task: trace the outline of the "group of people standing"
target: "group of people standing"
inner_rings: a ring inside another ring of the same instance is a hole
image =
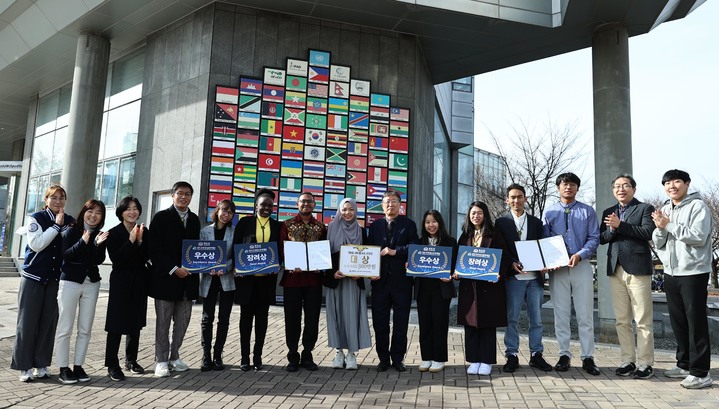
[[[447,344],[450,300],[458,296],[457,322],[464,326],[467,374],[489,376],[496,361],[496,328],[505,326],[506,372],[519,370],[519,314],[526,303],[529,320],[529,366],[544,371],[566,371],[571,367],[570,320],[573,304],[579,328],[582,368],[594,376],[601,372],[594,361],[593,276],[589,260],[601,243],[608,244],[608,266],[623,362],[615,374],[644,379],[653,376],[653,351],[650,238],[665,266],[667,295],[671,322],[678,341],[677,367],[664,373],[669,377],[685,377],[681,385],[692,389],[711,385],[709,338],[705,307],[711,250],[711,217],[707,207],[694,195],[687,194],[690,180],[686,171],[668,171],[661,180],[670,199],[661,211],[634,199],[636,183],[630,175],[619,175],[611,184],[618,203],[605,211],[600,224],[593,208],[576,200],[581,180],[573,173],[560,174],[555,181],[561,201],[547,209],[543,221],[525,212],[526,190],[515,183],[506,188],[510,212],[493,223],[487,204],[477,201],[469,205],[458,241],[449,234],[443,217],[436,209],[424,213],[419,233],[413,220],[400,214],[401,194],[389,189],[382,198],[383,217],[364,229],[357,220],[358,206],[353,198],[342,199],[332,222],[327,227],[313,216],[315,201],[312,193],[300,193],[297,203],[298,215],[281,223],[273,219],[275,192],[260,188],[255,195],[255,213],[232,226],[236,206],[228,199],[218,203],[211,216],[212,224],[201,229],[199,217],[189,209],[194,189],[186,182],[177,182],[172,189],[172,206],[153,215],[149,230],[137,222],[143,210],[137,198],[125,197],[115,210],[121,224],[104,233],[105,205],[89,199],[76,219],[64,214],[65,190],[55,184],[45,193],[45,209],[30,216],[23,232],[28,238],[18,302],[19,312],[12,368],[20,371],[22,381],[48,377],[54,344],[61,383],[90,380],[83,369],[100,283],[98,268],[108,251],[112,264],[107,319],[106,365],[111,380],[124,380],[118,357],[121,336],[126,334],[125,369],[140,374],[145,370],[137,361],[140,330],[146,325],[147,295],[156,299],[155,376],[162,377],[189,369],[179,354],[189,324],[193,300],[204,298],[201,327],[202,371],[225,369],[222,358],[233,304],[240,304],[240,370],[260,370],[270,305],[275,304],[277,277],[281,273],[287,350],[287,371],[318,370],[312,354],[318,338],[323,289],[326,296],[328,346],[336,350],[332,368],[358,369],[357,352],[372,345],[367,309],[365,279],[345,276],[338,265],[341,245],[373,245],[381,247],[380,275],[370,278],[372,318],[379,372],[391,369],[406,372],[407,332],[413,293],[417,303],[421,358],[420,371],[441,372],[448,360]],[[183,239],[222,240],[231,248],[236,244],[276,242],[281,253],[283,241],[329,241],[333,268],[322,272],[280,268],[277,273],[234,276],[233,257],[229,257],[226,274],[192,274],[181,264]],[[409,244],[420,244],[453,247],[453,266],[459,245],[502,249],[498,281],[463,279],[414,278],[406,274]],[[567,266],[549,270],[525,271],[513,243],[561,235],[570,257]],[[546,272],[549,277],[549,288],[554,307],[554,322],[560,357],[554,368],[543,357],[541,310]],[[69,337],[79,304],[78,329],[73,368],[69,368]],[[637,347],[635,352],[632,319],[637,322]],[[218,311],[214,347],[212,341],[216,307]],[[249,348],[254,326],[254,345]]]

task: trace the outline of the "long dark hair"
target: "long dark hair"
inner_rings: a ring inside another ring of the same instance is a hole
[[[422,219],[421,234],[421,243],[429,243],[429,235],[425,228],[425,223],[427,216],[431,215],[438,223],[437,238],[437,243],[443,243],[449,239],[450,235],[447,230],[445,223],[442,216],[439,211],[432,209],[425,212]]]
[[[470,212],[473,207],[479,207],[483,212],[484,218],[483,223],[481,229],[482,236],[485,237],[493,234],[494,227],[488,207],[484,202],[478,201],[474,201],[469,205],[462,228],[463,235],[466,237],[473,237],[475,228],[470,218]]]
[[[80,211],[75,221],[74,226],[81,227],[84,225],[84,215],[89,209],[98,208],[101,210],[102,215],[101,219],[99,223],[95,228],[96,231],[100,231],[104,225],[106,213],[106,209],[103,202],[95,199],[89,199],[84,205]]]

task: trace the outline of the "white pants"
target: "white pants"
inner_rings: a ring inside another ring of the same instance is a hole
[[[80,284],[62,279],[59,284],[58,299],[59,316],[56,333],[55,344],[56,363],[60,368],[69,366],[70,344],[70,339],[77,312],[77,331],[74,358],[74,365],[82,366],[85,360],[91,336],[92,329],[101,282],[91,283],[87,278],[84,283]]]
[[[556,339],[559,345],[559,355],[572,356],[569,350],[571,331],[570,324],[572,301],[576,315],[581,349],[581,359],[593,357],[594,347],[593,305],[594,301],[593,278],[592,268],[588,260],[583,260],[574,268],[564,267],[549,274],[550,278],[549,287],[554,310],[554,322]]]

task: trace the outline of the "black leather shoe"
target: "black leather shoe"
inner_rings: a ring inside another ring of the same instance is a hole
[[[225,367],[221,358],[220,357],[216,357],[214,360],[212,369],[216,371],[220,371],[225,369]]]
[[[251,368],[249,364],[245,363],[244,363],[240,365],[240,370],[246,372],[250,370]],[[289,369],[288,370],[289,372]]]
[[[209,355],[205,355],[204,357],[203,355],[202,363],[200,368],[201,372],[208,372],[212,370],[213,368],[213,363]]]
[[[584,358],[583,361],[582,368],[588,373],[594,376],[596,376],[600,375],[600,372],[598,368],[595,364],[593,358]]]
[[[125,364],[125,368],[134,374],[144,374],[145,370],[142,366],[137,363],[137,361],[127,361]]]
[[[518,361],[518,357],[514,355],[508,355],[506,364],[503,367],[504,372],[512,373],[518,369],[520,368],[519,362]]]
[[[403,372],[407,371],[407,369],[405,365],[401,362],[396,362],[392,364],[392,367],[396,369],[399,372]]]
[[[628,362],[623,364],[615,370],[615,374],[621,376],[628,376],[632,374],[636,369],[636,365],[633,363]]]
[[[311,371],[315,371],[318,370],[318,365],[311,360],[307,360],[302,362],[302,367],[303,367],[307,370]]]
[[[117,367],[109,367],[108,370],[108,374],[111,380],[116,381],[124,381],[126,378],[120,367],[119,366]]]
[[[297,372],[299,368],[299,364],[297,363],[288,363],[286,367],[286,370],[289,372]]]
[[[254,361],[254,369],[260,371],[258,370],[262,370],[264,367],[261,359],[257,358],[255,358]]]
[[[552,366],[546,362],[546,361],[543,357],[542,353],[536,352],[530,359],[529,363],[530,367],[532,367],[543,371],[548,372],[552,370]]]
[[[384,372],[388,370],[390,366],[389,362],[383,361],[379,361],[381,362],[377,365],[376,370],[379,372]]]
[[[555,366],[555,370],[560,372],[564,372],[568,371],[571,365],[570,364],[570,357],[565,355],[561,355],[559,360],[557,364]]]

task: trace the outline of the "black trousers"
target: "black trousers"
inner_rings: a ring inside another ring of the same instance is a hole
[[[685,370],[689,370],[691,375],[704,378],[709,373],[711,356],[710,341],[706,308],[707,302],[707,285],[709,277],[709,273],[690,276],[672,276],[665,273],[665,288],[668,310],[673,332],[677,341],[677,366]]]
[[[300,363],[300,359],[304,361],[312,360],[312,353],[318,338],[320,311],[321,313],[322,291],[322,286],[317,287],[284,287],[284,296],[285,333],[288,350],[287,358],[290,363]],[[302,357],[298,352],[298,347],[300,340],[300,334],[303,348]],[[302,314],[304,310],[304,331],[302,331]]]
[[[397,276],[390,276],[383,280],[372,284],[372,318],[376,344],[376,351],[381,362],[390,363],[399,363],[403,362],[407,349],[407,334],[412,295],[411,280],[405,277]],[[390,312],[393,319],[392,332],[390,345]]]
[[[207,297],[203,300],[203,311],[201,324],[202,334],[202,338],[201,343],[204,355],[209,356],[212,349],[212,339],[213,323],[215,316],[215,308],[219,296],[219,310],[217,322],[217,329],[214,348],[214,358],[221,358],[224,346],[226,341],[229,328],[229,321],[234,299],[234,291],[223,291],[219,277],[213,275]]]
[[[443,299],[442,292],[441,283],[438,279],[422,279],[426,280],[417,294],[417,308],[419,327],[419,336],[421,356],[423,361],[448,362],[448,347],[447,343],[449,324],[449,310],[451,299]],[[432,280],[437,282],[427,282]]]
[[[118,356],[122,334],[118,333],[108,332],[106,341],[105,366],[109,368],[120,366]],[[125,362],[130,362],[137,361],[139,345],[140,330],[131,334],[126,334],[125,355]]]
[[[264,343],[267,331],[268,323],[269,303],[257,303],[253,304],[240,304],[240,321],[239,325],[241,353],[241,364],[249,364],[251,334],[254,320],[255,332],[255,339],[253,353],[255,362],[261,361]]]
[[[465,325],[465,353],[467,362],[475,363],[496,364],[496,351],[497,345],[496,328],[478,328]]]

